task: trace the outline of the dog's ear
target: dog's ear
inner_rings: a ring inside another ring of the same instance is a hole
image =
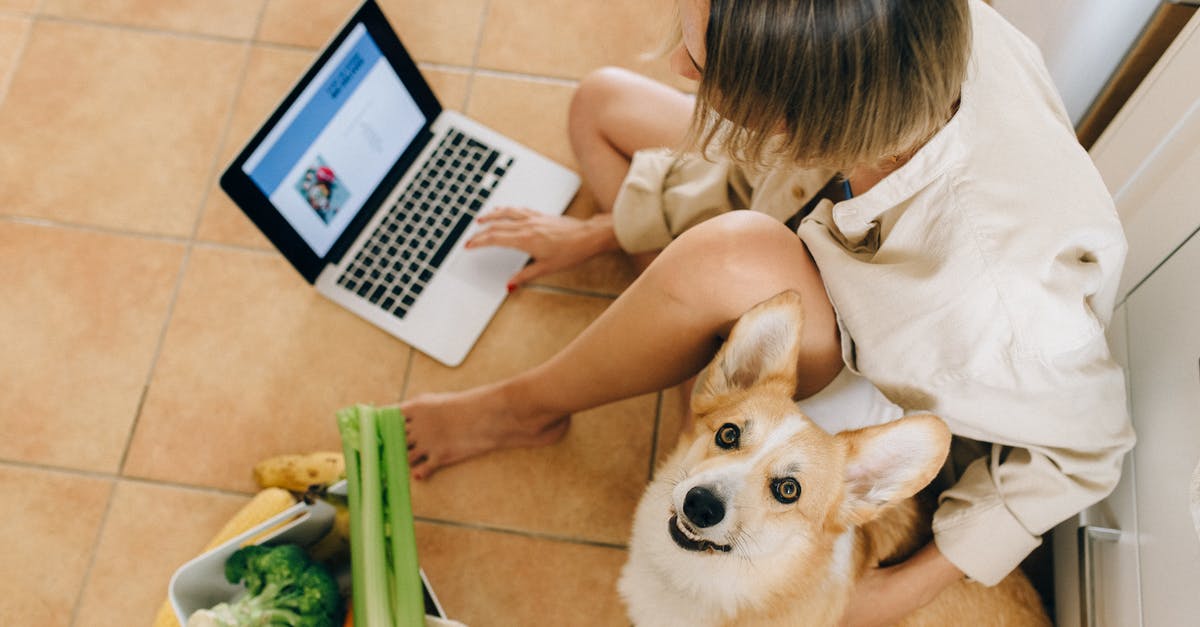
[[[753,307],[736,322],[729,337],[714,359],[699,375],[692,400],[693,413],[702,413],[714,400],[735,390],[743,390],[773,378],[780,380],[794,390],[796,385],[803,311],[798,293],[787,291]]]
[[[843,516],[846,521],[853,524],[862,524],[872,519],[886,505],[912,496],[929,484],[938,473],[948,455],[951,435],[944,422],[936,416],[924,414],[905,417],[893,422],[837,434],[837,438],[845,442],[847,454],[845,474],[845,499],[843,503]]]

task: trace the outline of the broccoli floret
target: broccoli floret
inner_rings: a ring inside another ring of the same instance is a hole
[[[273,547],[249,546],[238,550],[226,561],[226,577],[232,583],[243,582],[247,588],[247,595],[233,602],[221,604],[205,612],[203,619],[218,627],[236,627],[266,625],[297,627],[333,627],[340,607],[340,598],[335,580],[322,566],[313,561],[296,545],[285,544]]]
[[[254,593],[261,589],[263,583],[260,569],[256,566],[251,569],[250,564],[264,554],[270,551],[269,547],[258,545],[250,545],[238,550],[227,559],[225,566],[225,577],[231,583],[245,582],[247,589]]]

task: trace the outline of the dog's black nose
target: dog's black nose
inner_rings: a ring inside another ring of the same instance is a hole
[[[709,527],[717,524],[723,519],[725,511],[722,501],[707,488],[697,486],[689,490],[684,500],[683,511],[688,519],[701,528]]]

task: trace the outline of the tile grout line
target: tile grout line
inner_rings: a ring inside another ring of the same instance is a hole
[[[80,580],[79,588],[72,605],[71,617],[68,624],[74,627],[78,622],[81,605],[90,581],[91,576],[97,557],[98,549],[110,516],[119,483],[117,479],[109,479],[111,486],[110,492],[106,501],[105,508],[97,526],[87,565]]]
[[[487,68],[476,68],[476,74],[490,77],[512,79],[561,86],[574,87],[579,84],[580,79],[547,75],[525,73],[515,71],[491,69]]]
[[[474,81],[478,71],[478,63],[488,19],[490,15],[491,5],[491,0],[485,0],[481,15],[470,67],[462,107],[464,114],[469,108],[473,93]]]
[[[190,239],[180,236],[129,231],[105,226],[73,223],[25,216],[0,214],[0,223],[8,223],[45,228],[58,229],[117,237],[124,237],[162,243],[187,245]],[[233,251],[270,256],[281,256],[277,250],[248,245],[198,239],[192,242],[195,247],[208,249]]]
[[[408,345],[409,353],[405,368],[405,373],[401,387],[399,399],[400,402],[406,400],[411,380],[413,366],[415,358],[416,349]]]
[[[170,300],[160,330],[155,350],[148,368],[139,402],[129,429],[117,469],[117,478],[110,479],[112,486],[103,514],[99,522],[91,549],[87,566],[84,571],[79,590],[72,607],[70,623],[73,627],[78,623],[83,599],[89,586],[99,550],[119,487],[142,413],[150,384],[153,378],[182,286],[206,201],[211,190],[211,183],[199,199],[199,208],[192,230],[182,257]],[[238,98],[244,85],[253,44],[245,43],[246,50],[244,54],[238,85],[231,99],[229,112],[226,117],[224,136],[219,144],[210,169],[209,182],[220,158],[220,151],[228,136]],[[258,18],[261,22],[262,9]]]
[[[173,36],[188,39],[237,44],[255,43],[253,39],[241,37],[216,34],[151,26],[144,26],[122,22],[109,22],[101,20],[39,13],[37,17],[41,21],[78,26],[87,26],[115,30],[120,30],[159,36]]]
[[[657,394],[655,415],[651,438],[651,451],[649,463],[647,482],[654,480],[654,473],[657,465],[658,447],[664,404],[664,397],[667,390],[660,390]]]
[[[414,516],[414,521],[422,523],[471,530],[497,533],[537,540],[550,541],[565,544],[583,545],[599,548],[627,551],[629,547],[625,544],[578,538],[550,533],[531,531],[513,528],[419,516]]]
[[[245,492],[231,489],[177,482],[146,477],[126,476],[115,473],[74,468],[13,459],[0,458],[0,466],[6,466],[28,470],[69,475],[89,479],[109,481],[116,483],[132,483],[225,496],[252,498],[257,491]]]
[[[144,404],[160,358],[165,340],[178,300],[207,200],[212,188],[212,177],[221,159],[221,150],[228,138],[237,103],[246,79],[250,57],[254,46],[248,42],[243,44],[246,48],[237,87],[232,95],[222,137],[206,178],[210,182],[198,203],[198,211],[182,257],[165,316],[158,335],[157,344],[146,374],[141,396],[127,435],[115,478],[109,480],[114,482],[104,512],[99,522],[88,563],[83,575],[79,592],[73,605],[70,623],[73,627],[78,623],[82,601],[91,582],[91,577],[97,558],[99,546],[105,533],[117,491],[121,483],[130,451],[142,414]],[[263,13],[260,9],[260,22]]]
[[[236,113],[236,106],[244,89],[254,44],[244,41],[245,50],[236,88],[230,98],[229,109],[224,122],[224,128],[215,154],[211,160],[205,190],[197,202],[197,212],[193,222],[191,233],[187,241],[164,320],[160,329],[157,345],[148,370],[143,388],[143,399],[139,406],[129,430],[118,469],[118,474],[123,476],[134,438],[142,416],[143,404],[147,395],[163,350],[166,336],[170,326],[190,261],[192,252],[196,246],[196,237],[203,219],[207,202],[212,192],[214,178],[222,160],[222,151],[229,139],[233,120]],[[260,23],[264,9],[260,9],[259,19]]]
[[[28,22],[21,36],[21,40],[18,44],[17,51],[13,58],[9,74],[5,77],[0,85],[0,106],[1,108],[6,100],[17,73],[25,57],[27,50],[32,39],[32,35],[35,25],[39,19],[36,14],[31,14],[27,16]]]
[[[254,496],[254,492],[244,492],[215,487],[181,483],[150,478],[121,476],[117,474],[62,467],[18,460],[0,459],[0,466],[7,466],[29,470],[74,476],[111,482],[114,487],[122,483],[173,489],[209,495],[250,499]],[[415,515],[414,519],[419,522],[463,529],[468,529],[563,543],[580,544],[613,549],[626,550],[628,545],[579,537],[464,521]]]

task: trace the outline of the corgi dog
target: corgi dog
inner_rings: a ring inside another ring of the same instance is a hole
[[[859,577],[870,568],[900,562],[929,541],[929,518],[913,497],[936,477],[948,453],[951,434],[939,417],[917,414],[879,425],[830,435],[799,411],[794,399],[802,311],[797,293],[785,292],[751,309],[736,324],[727,342],[698,378],[691,401],[694,422],[644,493],[635,515],[629,554],[617,587],[633,622],[640,627],[805,626],[838,625]],[[1050,625],[1035,590],[1018,571],[993,588],[962,580],[941,593],[936,600],[906,619],[902,625]]]

